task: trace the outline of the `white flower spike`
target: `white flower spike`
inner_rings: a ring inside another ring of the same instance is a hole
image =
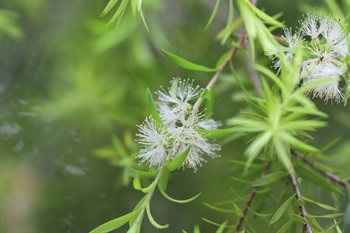
[[[305,50],[305,54],[309,54],[302,63],[299,74],[299,78],[302,84],[311,86],[306,92],[307,95],[323,99],[327,102],[329,101],[338,103],[344,101],[346,104],[346,98],[343,98],[349,90],[346,86],[349,86],[349,68],[345,62],[346,57],[349,56],[348,49],[348,36],[342,28],[346,28],[346,23],[338,21],[331,17],[320,17],[313,14],[308,14],[301,23],[300,33],[296,33],[292,36],[292,29],[284,29],[285,34],[284,39],[289,44],[289,48],[294,48],[301,45]],[[293,50],[291,49],[285,53],[286,60],[290,63],[293,59]],[[281,67],[281,61],[275,59],[272,66],[280,71]],[[339,83],[345,83],[344,87],[339,87]],[[316,86],[309,85],[314,82]],[[277,52],[271,54],[276,56]],[[311,38],[309,42],[306,41]],[[343,89],[345,93],[340,90]]]
[[[139,127],[140,133],[136,135],[139,137],[138,141],[142,146],[139,154],[137,157],[141,159],[141,163],[145,162],[149,164],[151,168],[159,168],[167,161],[174,159],[181,154],[188,148],[191,148],[182,166],[183,167],[193,168],[196,172],[197,167],[202,165],[206,161],[203,157],[205,154],[212,158],[218,157],[216,152],[220,150],[220,146],[215,144],[211,144],[205,137],[196,131],[198,129],[216,129],[221,125],[213,120],[203,120],[203,115],[196,110],[192,108],[191,101],[199,98],[201,89],[197,86],[193,88],[193,80],[191,83],[189,80],[183,81],[179,79],[175,79],[171,81],[171,86],[168,90],[168,92],[162,91],[157,92],[159,98],[157,102],[157,109],[163,124],[162,128],[156,125],[155,121],[151,117],[147,118],[143,124]]]
[[[167,158],[168,150],[167,148],[169,143],[169,137],[165,129],[161,129],[156,123],[152,117],[148,117],[144,122],[139,128],[140,133],[135,135],[139,137],[138,141],[141,145],[140,153],[136,156],[141,159],[141,163],[145,162],[149,164],[151,168],[158,168],[163,165]]]

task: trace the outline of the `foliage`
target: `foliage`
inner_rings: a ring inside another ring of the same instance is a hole
[[[1,60],[3,79],[0,83],[1,107],[0,141],[2,153],[1,174],[1,218],[5,219],[1,232],[22,231],[21,226],[32,232],[177,232],[349,232],[349,116],[350,46],[349,1],[269,1],[229,0],[171,1],[107,0],[87,4],[81,1],[44,1],[5,1],[1,3],[1,41],[5,50]],[[19,199],[29,203],[27,211],[16,207]]]
[[[286,27],[277,18],[269,15],[255,6],[255,1],[241,0],[236,1],[240,17],[234,21],[234,3],[230,0],[228,17],[226,27],[219,33],[218,37],[223,45],[227,45],[229,37],[243,24],[246,32],[231,43],[231,53],[220,58],[215,69],[193,63],[184,58],[164,50],[164,54],[177,65],[185,69],[200,72],[216,72],[196,103],[191,107],[196,111],[205,98],[210,104],[212,96],[210,91],[216,83],[224,68],[233,59],[236,52],[243,46],[245,41],[249,40],[251,62],[256,64],[254,68],[260,78],[252,80],[257,94],[251,94],[241,82],[240,86],[246,94],[245,102],[252,110],[243,112],[239,115],[229,119],[225,122],[233,128],[198,130],[202,134],[210,138],[230,137],[236,135],[246,135],[249,143],[245,151],[246,161],[232,164],[243,166],[243,175],[253,174],[262,168],[260,166],[254,167],[257,159],[266,164],[259,179],[253,181],[237,177],[233,179],[253,187],[245,207],[241,208],[237,205],[238,199],[230,200],[231,208],[227,209],[208,204],[207,206],[219,212],[234,213],[240,219],[236,225],[229,226],[227,221],[221,224],[205,220],[219,227],[217,232],[257,232],[249,220],[247,213],[251,212],[268,223],[269,231],[283,232],[296,230],[303,226],[306,232],[320,232],[333,230],[340,231],[336,219],[345,215],[335,207],[321,203],[302,195],[299,188],[302,175],[319,186],[341,195],[345,194],[339,188],[330,182],[324,183],[317,172],[349,190],[349,184],[327,171],[326,167],[319,168],[307,157],[316,158],[322,154],[321,150],[310,144],[312,137],[307,131],[313,131],[328,124],[319,118],[327,118],[327,114],[321,112],[305,94],[310,90],[325,99],[334,98],[337,103],[340,97],[330,93],[326,82],[335,75],[345,75],[344,81],[346,89],[349,81],[349,69],[342,65],[344,71],[331,71],[323,68],[328,61],[326,52],[317,64],[313,65],[314,71],[310,71],[308,57],[302,46],[298,45],[299,33],[292,39],[291,32],[286,29],[286,36],[279,40],[272,32],[278,28]],[[152,149],[147,149],[147,159],[143,158],[140,162],[148,161],[152,170],[153,160],[157,162],[157,170],[148,172],[140,172],[148,178],[157,175],[151,185],[145,188],[140,185],[140,173],[133,169],[134,188],[147,194],[137,205],[133,212],[106,223],[91,232],[106,232],[116,229],[129,222],[129,232],[140,232],[142,218],[145,208],[151,224],[158,229],[168,228],[168,225],[160,225],[155,222],[149,211],[150,206],[149,202],[157,183],[161,193],[170,200],[179,202],[167,196],[164,191],[170,172],[185,162],[191,147],[174,159],[164,155],[171,162],[160,162],[159,149],[159,139]],[[312,37],[311,43],[315,43],[315,37],[322,34],[324,39],[316,42],[323,46],[327,43],[327,52],[340,44],[347,49],[338,50],[344,57],[348,57],[349,33],[344,22],[333,23],[333,19],[324,19],[309,15],[300,28],[304,33]],[[285,183],[288,176],[292,191],[285,191],[276,203],[278,208],[274,211],[266,214],[258,210],[252,211],[251,206],[256,194],[268,195],[273,192],[273,186],[280,182]],[[166,129],[167,121],[172,118],[172,109],[154,103],[150,97],[152,117],[159,126],[150,126],[153,122],[148,121],[146,126],[151,130],[160,127],[156,132],[164,143],[168,143],[170,139],[165,138],[173,129]],[[277,57],[275,67],[279,69],[277,74],[259,63],[260,58],[256,56],[257,41],[264,51]],[[177,87],[177,81],[173,82],[167,98],[158,93],[160,102],[165,99],[176,104],[192,92]],[[332,213],[323,215],[313,215],[306,211],[306,201]],[[208,29],[213,22],[221,3],[217,0],[205,29]],[[118,18],[117,24],[119,24],[126,7],[123,1],[110,22]],[[333,218],[335,224],[326,229],[317,222],[319,218]],[[311,82],[305,81],[300,85],[303,75],[309,75],[307,81],[316,71],[323,77]],[[142,143],[148,146],[154,143],[147,135],[143,135]],[[117,1],[110,1],[102,15],[106,14]],[[333,4],[327,4],[330,9],[339,13],[340,8]],[[308,45],[313,55],[317,54],[317,45]],[[294,46],[293,50],[287,50],[277,42]],[[175,161],[177,165],[169,170],[169,165]],[[185,122],[179,121],[180,127],[186,126]],[[330,64],[334,66],[338,61],[332,60]],[[247,199],[237,194],[242,201]],[[137,8],[140,12],[141,5],[140,1]],[[139,129],[145,134],[145,128]],[[201,232],[196,226],[195,232]],[[184,118],[191,118],[185,113]],[[187,109],[186,105],[179,109]],[[184,96],[177,100],[177,96]],[[298,161],[292,157],[302,159]],[[162,178],[164,170],[166,175]],[[277,226],[277,221],[282,223]],[[173,144],[171,148],[177,148]]]

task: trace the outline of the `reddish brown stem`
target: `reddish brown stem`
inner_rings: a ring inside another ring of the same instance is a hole
[[[235,230],[235,233],[239,232],[242,226],[247,214],[248,214],[248,211],[252,203],[254,198],[255,198],[256,192],[258,191],[258,187],[254,187],[250,194],[249,198],[247,202],[243,211],[243,216],[240,218]],[[264,176],[268,170],[271,164],[269,161],[265,166],[261,173],[260,178]]]
[[[312,230],[310,225],[308,219],[307,213],[305,207],[302,205],[298,205],[300,213],[300,214],[302,217],[306,222],[306,224],[304,224],[304,228],[306,232],[307,233],[312,233]],[[293,189],[294,192],[297,200],[302,201],[302,196],[299,189],[296,179],[295,175],[293,174],[289,174],[290,179]]]
[[[220,66],[217,71],[211,79],[209,83],[207,84],[206,89],[211,90],[214,85],[217,81],[219,77],[223,70],[226,66],[232,59],[236,53],[238,49],[238,47],[233,47],[229,55],[225,60]],[[199,98],[195,104],[193,108],[194,109],[198,109],[204,100],[203,98]],[[247,34],[245,33],[240,39],[238,42],[238,45],[240,45],[244,43],[244,42],[247,38]]]
[[[346,188],[350,188],[350,185],[345,181],[341,179],[333,173],[324,171],[316,167],[314,163],[296,150],[294,149],[291,150],[291,151],[293,155],[294,155],[300,159],[320,174],[341,185]]]

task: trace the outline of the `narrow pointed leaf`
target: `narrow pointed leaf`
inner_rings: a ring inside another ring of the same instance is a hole
[[[274,223],[280,219],[287,209],[295,197],[295,195],[292,196],[285,201],[279,208],[271,219],[269,223],[269,225],[273,224]]]
[[[184,203],[188,203],[194,200],[199,196],[202,194],[200,193],[188,199],[182,200],[178,200],[171,197],[167,195],[163,189],[159,184],[158,186],[159,190],[164,197],[169,200],[173,202],[182,204]]]
[[[278,139],[275,139],[274,142],[275,149],[279,160],[284,167],[288,172],[288,173],[293,174],[295,173],[294,168],[290,160],[289,150],[285,144]]]
[[[289,214],[289,216],[297,222],[301,223],[302,224],[307,224],[307,222],[302,216],[295,214],[291,213],[293,214]]]
[[[120,0],[110,0],[103,11],[99,17],[99,19],[103,18],[118,2]]]
[[[218,8],[219,8],[220,0],[216,0],[216,3],[213,10],[211,15],[209,19],[205,28],[205,30],[211,25],[216,15]]]
[[[233,204],[235,214],[239,217],[243,217],[244,215],[242,209],[241,211],[241,207],[240,209],[235,203],[231,203]]]
[[[122,0],[122,1],[116,12],[110,20],[107,25],[111,24],[112,22],[116,21],[117,26],[118,26],[124,14],[128,4],[129,0]]]
[[[221,45],[222,44],[226,43],[227,39],[229,38],[232,33],[234,29],[234,27],[232,27],[234,16],[234,9],[233,0],[229,0],[229,12],[227,20],[227,23],[225,29],[223,31],[223,36],[221,41]]]
[[[341,217],[345,215],[345,213],[336,213],[332,214],[322,215],[320,216],[310,215],[310,217],[315,218],[336,218]]]
[[[339,194],[343,194],[343,193],[338,187],[333,184],[327,179],[323,176],[322,176],[306,166],[298,165],[295,167],[298,173],[299,174],[303,177],[307,179],[311,182],[323,188],[330,190],[330,191],[335,192]]]
[[[148,108],[152,117],[158,125],[163,126],[163,123],[161,119],[157,110],[156,105],[154,101],[151,93],[149,89],[147,91],[146,97]]]
[[[225,221],[219,228],[216,232],[217,233],[223,233],[226,227],[227,223],[227,221]]]
[[[216,211],[224,213],[235,213],[235,210],[231,209],[226,209],[215,206],[205,202],[203,204],[207,207]]]
[[[284,233],[289,231],[290,230],[290,226],[294,223],[294,219],[290,219],[292,220],[289,220],[286,224],[282,226],[283,227],[279,229],[277,233]]]
[[[171,53],[164,50],[161,51],[171,60],[176,64],[183,68],[190,70],[206,72],[214,72],[218,69],[209,68],[201,65],[198,65],[176,55]]]
[[[252,186],[262,186],[273,183],[279,180],[280,180],[288,175],[288,173],[286,172],[276,172],[269,174],[262,177],[252,184]]]
[[[137,11],[137,2],[133,0],[131,2],[131,6],[133,15],[134,17]]]
[[[338,209],[328,205],[317,202],[303,196],[302,199],[307,202],[315,204],[322,208],[326,210],[335,211],[339,211]]]
[[[163,190],[167,190],[166,189],[168,183],[170,172],[168,169],[164,169],[162,173],[162,175],[159,181],[158,185],[160,185],[161,186]]]
[[[134,189],[139,190],[141,190],[142,186],[141,188],[141,183],[140,178],[138,173],[135,173],[133,181],[133,185]]]
[[[271,138],[271,132],[267,131],[260,135],[252,142],[248,148],[245,153],[248,157],[248,158],[244,171],[246,173],[253,161],[258,155],[263,147],[266,145]]]
[[[129,221],[130,230],[131,228],[134,224],[137,219],[137,218],[140,213],[141,208],[144,204],[145,201],[147,197],[147,195],[145,195],[138,203],[133,210],[134,215],[132,215]],[[141,220],[142,222],[142,219]]]
[[[142,0],[137,0],[137,8],[139,12],[141,9],[142,4]]]
[[[146,179],[155,177],[158,173],[159,172],[158,170],[152,171],[142,171],[131,168],[129,168],[130,170],[131,176],[133,176],[133,177],[137,174],[139,177],[140,178]]]
[[[336,233],[342,233],[342,232],[337,222],[334,220],[334,222],[336,226]]]
[[[229,136],[234,134],[240,132],[240,127],[233,127],[224,129],[206,130],[197,130],[197,132],[198,132],[204,136],[206,138],[210,139],[221,138]]]
[[[154,227],[158,229],[164,229],[169,227],[169,224],[163,225],[158,224],[154,219],[151,213],[150,209],[150,205],[151,204],[147,203],[146,208],[146,212],[149,219],[149,220]]]
[[[247,4],[248,6],[252,8],[255,13],[256,13],[258,17],[264,21],[266,23],[271,24],[269,25],[274,25],[278,27],[283,28],[285,27],[285,25],[272,17],[259,9],[251,4]]]
[[[126,224],[135,213],[133,212],[130,213],[115,219],[109,221],[96,228],[89,232],[92,233],[103,233],[112,231]]]
[[[140,8],[139,12],[140,16],[145,27],[148,33],[150,33],[150,31],[144,16],[142,11]]]
[[[250,212],[255,215],[259,217],[268,217],[272,215],[273,214],[268,213],[264,213],[258,212],[255,211],[250,208],[248,208],[249,212]]]
[[[182,165],[184,161],[185,161],[190,150],[190,147],[188,147],[182,154],[178,156],[174,159],[166,164],[165,163],[165,167],[170,171],[173,171]]]

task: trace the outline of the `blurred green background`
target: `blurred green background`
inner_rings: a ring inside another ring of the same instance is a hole
[[[186,71],[176,66],[161,53],[161,48],[201,64],[213,67],[220,56],[228,50],[228,46],[222,45],[215,39],[217,33],[226,25],[228,1],[223,1],[213,25],[205,32],[204,28],[216,1],[208,0],[195,1],[179,0],[145,0],[142,7],[151,33],[146,31],[138,15],[133,17],[129,8],[118,28],[113,24],[106,26],[111,14],[99,21],[98,17],[108,1],[58,0],[2,0],[0,4],[0,43],[1,48],[0,71],[0,141],[1,151],[0,176],[1,233],[49,233],[62,232],[71,233],[86,232],[109,220],[130,212],[143,195],[129,186],[125,166],[138,164],[133,158],[139,149],[133,140],[137,127],[147,115],[145,96],[148,87],[153,93],[161,86],[167,86],[173,77],[192,78],[203,88],[211,78],[211,74]],[[172,175],[168,189],[170,195],[179,199],[190,197],[202,191],[201,197],[193,202],[183,205],[171,203],[156,193],[152,202],[153,216],[161,223],[170,223],[170,228],[162,231],[154,229],[145,217],[143,232],[181,232],[181,228],[191,233],[195,223],[200,224],[202,232],[213,232],[216,227],[203,221],[202,217],[218,222],[228,219],[234,223],[237,216],[219,213],[203,205],[203,202],[212,203],[233,198],[231,189],[250,192],[251,186],[231,179],[241,174],[242,169],[226,161],[234,159],[243,160],[245,138],[239,138],[223,145],[220,158],[209,161],[195,173],[191,170],[178,170]],[[329,126],[314,133],[314,145],[322,146],[339,137],[339,142],[328,152],[329,158],[328,165],[341,169],[340,177],[348,177],[350,169],[349,106],[325,104],[321,101],[315,100],[320,108],[330,115]],[[216,99],[214,118],[222,121],[237,114],[244,106],[242,93],[228,69],[215,89]],[[318,1],[300,1],[260,0],[257,5],[270,14],[284,13],[281,19],[289,26],[296,27],[303,14],[316,7],[319,12],[327,13],[327,8]],[[320,201],[332,205],[333,196],[327,191],[312,185],[304,185],[303,191],[307,197],[312,196]],[[253,89],[247,78],[247,61],[244,53],[238,53],[233,62],[236,71],[248,88]],[[264,194],[257,196],[256,206],[261,206],[263,212],[273,213],[277,203],[264,203]],[[342,211],[347,211],[347,200],[346,195],[337,199]],[[276,197],[290,186],[281,184],[272,191]],[[348,215],[341,223],[345,232],[350,231],[350,220]],[[318,209],[310,207],[309,211],[317,214]],[[252,224],[263,224],[258,219]]]

